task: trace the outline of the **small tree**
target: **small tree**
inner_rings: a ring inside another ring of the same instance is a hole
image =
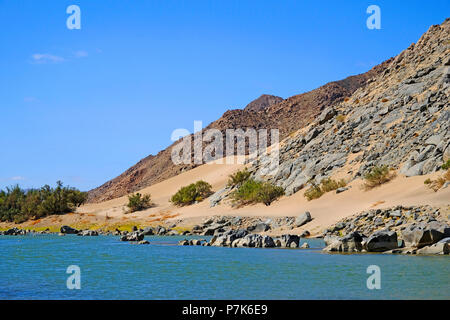
[[[135,193],[137,194],[132,194],[128,196],[128,198],[129,202],[128,202],[127,206],[130,210],[129,211],[130,213],[133,212],[144,210],[151,207],[152,205],[151,201],[151,197],[149,194],[145,195],[141,195],[140,193]]]

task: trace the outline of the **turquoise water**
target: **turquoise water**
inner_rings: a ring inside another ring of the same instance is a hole
[[[307,241],[313,248],[304,250],[294,249],[270,249],[199,247],[176,246],[177,241],[186,237],[146,237],[151,245],[134,245],[118,241],[117,237],[104,236],[90,237],[41,235],[37,236],[0,236],[0,299],[450,299],[450,258],[446,256],[409,256],[374,254],[339,255],[322,253],[323,241],[313,239]],[[81,290],[69,290],[66,286],[67,277],[66,270],[69,265],[78,265],[81,269]],[[366,272],[368,265],[378,265],[381,270],[381,290],[367,290],[366,281],[369,276]]]

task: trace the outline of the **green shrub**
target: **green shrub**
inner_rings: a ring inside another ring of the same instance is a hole
[[[446,160],[448,161],[442,165],[442,169],[445,170],[450,169],[450,160]]]
[[[177,191],[177,193],[172,196],[170,201],[177,206],[181,206],[193,204],[197,201],[202,201],[206,198],[212,194],[212,186],[208,183],[201,180],[184,187],[183,187]]]
[[[432,183],[432,180],[429,178],[425,180],[424,183],[425,184],[427,185]]]
[[[320,198],[324,193],[320,186],[315,184],[311,184],[313,185],[305,191],[304,196],[308,199],[306,200],[310,201],[314,199]]]
[[[264,182],[261,186],[257,196],[258,202],[261,202],[268,206],[274,201],[283,195],[284,195],[284,190],[282,187],[276,186],[268,182]]]
[[[229,175],[228,186],[233,187],[237,186],[241,186],[244,182],[248,180],[250,176],[250,171],[249,173],[246,167],[244,170],[237,171],[236,173]]]
[[[330,178],[326,178],[321,181],[321,188],[324,193],[328,192],[333,191],[341,187],[345,187],[346,186],[346,182],[342,179],[338,181],[334,180]]]
[[[128,202],[127,206],[129,209],[130,213],[138,211],[144,210],[151,207],[152,206],[151,197],[149,194],[143,195],[139,194],[141,193],[135,193],[137,194],[132,194],[128,196]]]
[[[64,214],[73,211],[87,200],[87,193],[78,190],[73,188],[63,186],[62,182],[58,181],[55,189],[47,185],[39,189],[24,190],[17,186],[6,188],[6,191],[0,190],[0,221],[6,221],[20,223],[33,218],[35,219],[55,214]]]
[[[247,179],[240,187],[231,194],[231,199],[240,206],[253,203],[263,203],[268,206],[269,205],[278,198],[284,194],[284,189],[281,187],[273,185],[272,183],[266,182],[255,181],[254,179]]]
[[[318,185],[313,182],[311,183],[311,187],[306,190],[304,194],[308,201],[319,198],[325,193],[328,192],[333,191],[341,187],[344,187],[348,184],[342,179],[338,181],[337,181],[330,178],[324,178],[319,185]]]
[[[395,174],[390,172],[389,167],[385,165],[381,166],[377,166],[372,168],[364,177],[365,181],[364,184],[365,189],[371,189],[375,187],[390,181],[391,180],[395,177]]]

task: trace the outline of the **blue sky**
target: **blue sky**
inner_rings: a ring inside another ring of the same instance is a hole
[[[227,109],[240,108],[263,93],[287,97],[313,89],[328,82],[363,72],[405,49],[433,24],[440,24],[450,13],[450,1],[369,1],[241,0],[207,1],[203,0],[117,1],[38,1],[0,0],[0,148],[0,188],[17,183],[24,187],[36,187],[61,181],[86,191],[116,176],[149,154],[154,154],[171,144],[170,135],[177,128],[193,129],[193,120],[202,120],[205,126],[222,115]],[[74,3],[81,8],[81,30],[69,30],[66,26],[66,8]],[[381,30],[368,30],[366,8],[373,3],[381,8]]]

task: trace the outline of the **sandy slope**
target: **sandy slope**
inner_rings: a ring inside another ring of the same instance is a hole
[[[101,225],[108,224],[137,223],[141,225],[152,225],[173,219],[185,219],[185,226],[193,225],[205,217],[214,215],[257,216],[269,217],[282,216],[296,216],[305,211],[310,211],[313,221],[300,228],[288,231],[295,234],[307,229],[313,235],[319,234],[326,228],[341,219],[367,209],[388,207],[396,205],[430,205],[443,208],[445,214],[450,213],[450,188],[435,192],[426,187],[423,182],[428,178],[433,179],[443,173],[435,173],[431,175],[407,178],[399,177],[388,183],[369,191],[361,190],[362,180],[356,180],[349,184],[350,189],[340,194],[333,192],[327,193],[319,199],[308,202],[301,191],[289,197],[284,197],[269,206],[259,204],[236,209],[227,204],[221,204],[213,208],[209,208],[209,200],[194,205],[180,208],[172,206],[169,202],[170,197],[181,187],[201,179],[210,183],[215,191],[225,186],[228,179],[228,175],[242,168],[243,165],[235,164],[231,165],[223,164],[206,164],[139,191],[144,194],[151,194],[155,207],[137,213],[125,214],[127,197],[123,197],[96,204],[90,204],[80,207],[75,214],[60,216],[53,216],[45,218],[33,226],[42,227],[66,224],[75,225],[91,223]],[[30,227],[32,222],[28,222],[19,227]],[[282,229],[276,232],[283,233]]]
[[[427,204],[432,206],[445,207],[450,206],[450,188],[435,192],[427,188],[423,182],[427,177],[435,178],[438,174],[408,178],[400,177],[384,185],[369,191],[361,190],[362,180],[356,180],[350,183],[351,188],[347,191],[340,194],[332,192],[326,194],[319,199],[308,202],[301,191],[289,197],[284,197],[268,207],[261,204],[236,209],[224,204],[210,209],[208,200],[198,204],[187,207],[179,208],[170,205],[168,199],[182,186],[203,179],[212,184],[214,190],[218,190],[226,184],[229,174],[239,169],[243,165],[204,165],[142,190],[141,193],[150,193],[155,203],[156,207],[137,213],[126,215],[128,219],[134,219],[150,222],[149,217],[159,214],[176,215],[176,219],[199,218],[214,215],[259,216],[295,216],[305,211],[310,211],[314,220],[302,228],[294,231],[309,230],[312,234],[316,234],[332,224],[345,217],[370,208],[382,208],[401,204],[406,206]],[[127,197],[123,197],[101,203],[87,205],[80,208],[80,212],[91,213],[102,216],[117,217],[123,217],[124,206],[127,201]]]

